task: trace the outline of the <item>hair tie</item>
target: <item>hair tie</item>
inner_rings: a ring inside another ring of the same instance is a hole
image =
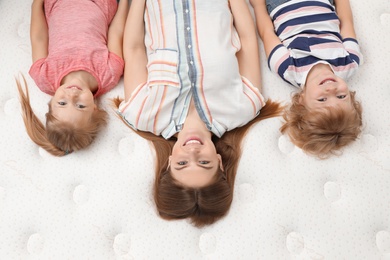
[[[67,155],[73,152],[74,151],[70,150],[66,149],[64,152],[66,156]]]

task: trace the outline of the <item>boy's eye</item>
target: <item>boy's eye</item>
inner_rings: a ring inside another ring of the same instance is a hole
[[[210,161],[199,161],[199,164],[205,165],[210,163]]]
[[[323,102],[326,101],[326,98],[322,98],[318,99],[319,102]]]
[[[67,105],[66,104],[68,103],[61,101],[57,103],[61,106]]]
[[[182,166],[187,164],[187,162],[185,161],[179,161],[177,164]]]
[[[347,96],[345,95],[340,95],[338,96],[337,97],[337,98],[342,99],[343,99]]]
[[[77,105],[77,107],[81,109],[86,107],[87,106],[81,105]]]

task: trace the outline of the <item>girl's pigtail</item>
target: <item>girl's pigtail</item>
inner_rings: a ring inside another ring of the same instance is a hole
[[[19,79],[15,78],[19,94],[20,101],[22,109],[22,115],[26,130],[29,136],[36,144],[44,149],[51,154],[55,156],[63,156],[67,154],[67,152],[60,149],[52,144],[47,138],[46,129],[43,124],[38,118],[33,111],[30,104],[29,92],[28,91],[27,82],[22,74],[22,78],[24,83],[24,90],[21,83]]]

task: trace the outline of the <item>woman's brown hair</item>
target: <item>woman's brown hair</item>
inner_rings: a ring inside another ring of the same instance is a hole
[[[357,139],[361,132],[362,124],[362,108],[360,102],[356,101],[355,96],[355,92],[350,92],[351,103],[353,107],[352,111],[339,108],[326,108],[322,110],[308,110],[300,101],[300,93],[293,94],[291,106],[285,112],[283,116],[285,122],[279,130],[283,133],[287,133],[293,143],[307,153],[322,159],[327,158],[332,154],[336,155],[340,153],[340,149]]]
[[[19,79],[16,79],[22,110],[22,114],[27,133],[32,140],[34,142],[51,154],[55,156],[63,156],[73,151],[82,149],[88,146],[95,138],[100,129],[106,124],[107,118],[107,114],[104,110],[96,109],[93,113],[89,123],[82,127],[78,127],[60,120],[52,115],[50,103],[49,104],[49,110],[46,114],[46,128],[35,114],[31,106],[27,83],[24,77],[22,76],[24,84],[24,90]]]
[[[197,188],[185,187],[173,178],[168,167],[168,159],[171,154],[175,139],[166,140],[162,137],[146,132],[136,131],[140,136],[152,142],[156,153],[155,178],[153,190],[154,199],[159,215],[163,218],[168,220],[189,218],[195,226],[200,227],[211,224],[215,222],[227,214],[232,202],[233,196],[234,183],[240,157],[241,157],[241,143],[249,128],[254,124],[262,120],[280,115],[283,110],[279,103],[268,100],[258,116],[245,125],[227,132],[220,138],[213,137],[213,141],[215,145],[217,153],[221,154],[224,171],[219,168],[211,183],[205,187]],[[118,108],[122,99],[116,98],[113,103]]]

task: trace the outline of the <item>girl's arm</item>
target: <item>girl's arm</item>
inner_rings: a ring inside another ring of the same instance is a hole
[[[109,51],[114,53],[120,57],[123,57],[122,47],[123,45],[123,38],[124,28],[128,11],[128,0],[120,0],[117,11],[113,19],[110,24],[108,32],[107,46]]]
[[[251,5],[254,9],[256,19],[257,27],[261,39],[262,39],[267,58],[273,49],[278,45],[282,43],[275,33],[274,25],[267,11],[266,6],[265,0],[250,0]]]
[[[146,82],[148,73],[147,70],[147,57],[144,43],[145,27],[144,22],[145,4],[145,0],[135,0],[137,1],[132,1],[129,12],[125,27],[124,38],[124,49],[123,47],[125,64],[124,81],[125,102],[129,99],[134,89],[140,84]]]
[[[31,18],[30,33],[30,37],[32,49],[32,58],[33,62],[34,62],[42,58],[46,58],[48,54],[48,30],[47,23],[44,11],[44,0],[34,0],[31,7]]]
[[[340,31],[341,35],[344,39],[347,38],[352,38],[356,39],[356,34],[354,28],[353,17],[351,8],[349,0],[335,0],[335,3],[336,11],[340,21]]]
[[[260,62],[259,55],[259,48],[257,39],[256,30],[252,17],[247,4],[245,0],[230,0],[230,5],[233,18],[234,25],[240,38],[241,44],[241,50],[236,54],[238,61],[240,74],[250,80],[254,86],[258,87],[260,91],[261,89]]]

